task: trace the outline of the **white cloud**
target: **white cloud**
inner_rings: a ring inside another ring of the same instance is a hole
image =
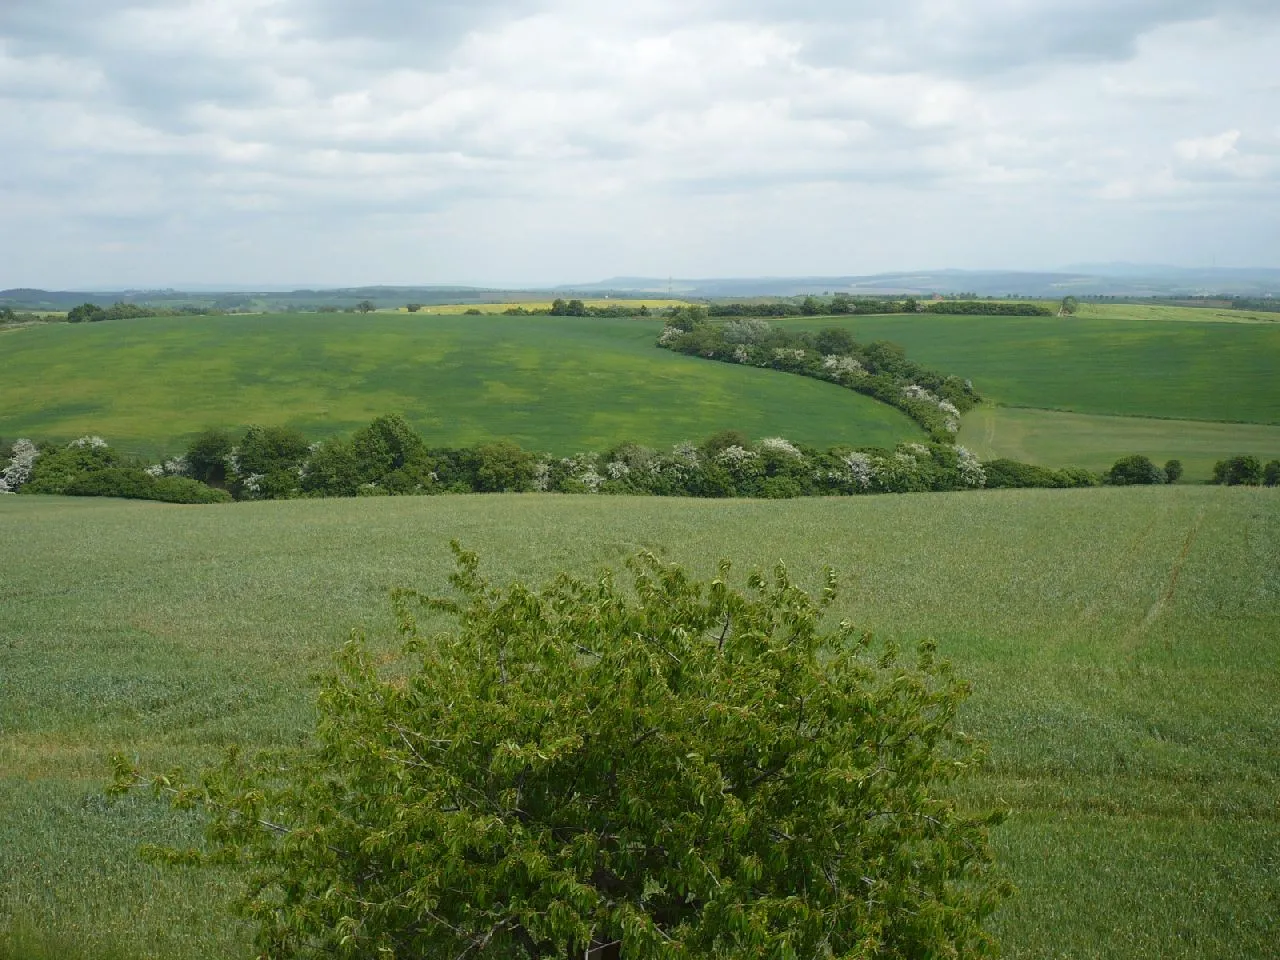
[[[0,285],[214,281],[546,281],[624,273],[824,273],[929,265],[1030,267],[1087,259],[1170,260],[1168,216],[1184,217],[1188,236],[1230,213],[1241,260],[1280,259],[1274,224],[1280,134],[1274,119],[1280,11],[1262,0],[979,0],[963,6],[911,0],[890,7],[867,0],[658,0],[621,6],[570,0],[426,3],[407,0],[194,0],[188,3],[51,0],[0,15],[0,204],[39,226],[0,238]]]

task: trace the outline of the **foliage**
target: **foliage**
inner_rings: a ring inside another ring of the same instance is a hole
[[[408,663],[394,678],[383,678],[372,651],[355,639],[323,686],[314,741],[297,753],[247,763],[236,753],[193,785],[174,775],[145,780],[126,758],[116,757],[115,793],[148,784],[181,807],[202,806],[210,816],[206,862],[238,864],[250,873],[244,908],[257,925],[257,948],[270,958],[455,956],[543,959],[621,940],[626,957],[647,958],[984,956],[995,952],[983,923],[1009,890],[993,869],[987,835],[1000,816],[963,812],[947,786],[978,763],[981,753],[955,725],[967,688],[926,642],[911,662],[845,623],[824,630],[821,614],[835,598],[834,574],[817,601],[793,584],[780,564],[771,580],[752,574],[745,593],[728,586],[729,563],[707,584],[645,553],[632,561],[629,589],[607,574],[586,582],[563,574],[542,589],[492,587],[479,573],[477,557],[455,545],[457,601],[399,592],[396,607]],[[457,617],[455,633],[424,632],[417,623],[417,607]],[[173,850],[170,860],[189,863],[191,854]]]
[[[1124,457],[1117,461],[1106,474],[1105,482],[1112,485],[1144,485],[1163,484],[1170,481],[1166,472],[1158,467],[1146,456],[1138,454]]]
[[[104,443],[77,441],[60,448],[44,449],[37,460],[30,479],[22,489],[23,493],[38,494],[63,494],[68,492],[68,487],[82,474],[119,465],[120,457]]]
[[[960,428],[960,415],[981,401],[970,382],[930,371],[908,360],[901,346],[881,341],[861,345],[844,328],[833,328],[815,333],[778,328],[759,318],[732,319],[724,323],[709,324],[703,317],[685,311],[668,319],[657,345],[685,354],[731,363],[763,367],[830,381],[900,409],[924,427],[936,441],[949,441]]]
[[[172,476],[156,477],[139,468],[119,467],[108,467],[82,473],[73,478],[61,492],[69,496],[108,497],[149,500],[183,504],[205,504],[230,502],[232,498],[226,491],[210,487],[191,478]]]
[[[1074,316],[1079,310],[1079,300],[1074,296],[1068,295],[1062,299],[1059,311],[1059,316]]]
[[[307,438],[295,429],[279,426],[250,426],[228,458],[228,484],[238,499],[282,499],[296,494],[305,462],[311,451]]]
[[[355,309],[358,312],[362,314],[367,314],[376,311],[376,306],[372,301],[365,299],[356,304]]]
[[[422,308],[423,304],[414,303],[410,303],[405,306],[408,313],[415,313],[419,312]]]
[[[1065,468],[1057,469],[1023,463],[1005,458],[983,462],[986,473],[986,486],[990,489],[1025,488],[1065,488],[1094,486],[1100,482],[1100,478],[1089,471],[1077,468]]]
[[[1264,485],[1270,487],[1275,487],[1280,485],[1280,459],[1273,459],[1264,466],[1263,481]]]
[[[1258,458],[1251,455],[1237,455],[1215,463],[1213,474],[1213,483],[1230,486],[1241,485],[1260,485],[1263,480],[1263,468]]]
[[[99,321],[106,319],[104,309],[92,303],[84,303],[68,311],[67,318],[69,322],[74,323]]]
[[[960,301],[944,300],[929,304],[923,309],[925,313],[964,316],[1006,316],[1037,317],[1052,316],[1053,311],[1039,304],[1022,302],[990,300]]]
[[[214,486],[224,486],[227,480],[228,459],[235,445],[227,431],[216,429],[207,429],[194,438],[187,448],[185,455],[188,466],[189,475],[196,480]]]
[[[1163,470],[1168,483],[1172,484],[1177,482],[1184,475],[1184,466],[1181,460],[1177,459],[1171,459],[1165,463]]]

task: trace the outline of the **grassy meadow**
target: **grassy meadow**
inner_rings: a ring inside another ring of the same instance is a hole
[[[897,639],[932,636],[974,687],[965,725],[991,743],[991,764],[963,787],[973,803],[1007,805],[1013,816],[995,835],[999,855],[1021,891],[994,921],[1009,958],[1274,957],[1280,929],[1280,491],[1235,488],[1167,487],[1065,491],[1009,491],[764,502],[513,495],[256,503],[203,507],[32,497],[0,497],[0,535],[7,558],[0,584],[0,959],[247,958],[246,932],[223,913],[231,888],[225,874],[159,870],[133,856],[138,843],[193,837],[193,824],[140,797],[113,806],[100,797],[108,753],[121,748],[153,766],[195,765],[231,743],[290,743],[308,729],[312,678],[354,626],[389,645],[387,591],[398,584],[442,589],[452,537],[479,551],[491,576],[536,581],[561,568],[585,574],[646,548],[710,574],[718,556],[736,559],[738,574],[785,559],[801,583],[818,589],[822,564],[832,564],[846,585],[835,614]]]
[[[923,364],[973,380],[982,395],[1001,405],[1061,410],[1095,415],[1280,424],[1280,325],[1171,322],[1136,319],[952,316],[925,314],[876,317],[798,318],[781,322],[798,329],[835,325],[849,329],[859,341],[888,340],[904,345],[908,356]]]
[[[1268,458],[1280,457],[1280,425],[1248,424],[1089,415],[1057,411],[984,405],[964,415],[959,441],[984,459],[1006,457],[1047,466],[1079,466],[1103,472],[1124,455],[1144,454],[1160,465],[1172,458],[1182,459],[1186,470],[1184,482],[1209,482],[1215,462],[1239,453],[1250,453]]]
[[[103,435],[124,451],[157,454],[180,452],[184,439],[206,427],[289,424],[315,437],[350,432],[385,412],[405,415],[432,445],[467,445],[501,438],[557,454],[606,449],[628,440],[661,447],[731,428],[755,437],[783,435],[794,441],[826,446],[842,442],[888,446],[924,435],[914,423],[895,409],[830,384],[684,357],[654,347],[661,321],[547,317],[432,317],[419,314],[312,314],[145,319],[27,327],[0,339],[0,437],[69,440],[85,434]]]

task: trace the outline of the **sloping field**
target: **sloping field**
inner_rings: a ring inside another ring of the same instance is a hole
[[[720,429],[739,429],[754,437],[782,435],[802,443],[886,445],[923,436],[919,428],[897,410],[830,384],[683,357],[653,346],[662,323],[654,321],[534,317],[435,317],[377,314],[164,318],[25,328],[0,338],[0,436],[68,440],[87,433],[103,435],[125,450],[152,454],[178,452],[182,439],[206,427],[291,424],[316,437],[351,431],[384,412],[404,414],[435,445],[463,445],[503,438],[557,454],[606,449],[627,440],[659,446],[703,438]]]
[[[991,743],[991,766],[966,787],[974,802],[1007,804],[1013,819],[998,831],[998,850],[1021,890],[995,924],[1011,958],[1273,958],[1280,930],[1280,491],[1231,488],[1167,488],[1017,491],[772,502],[591,498],[528,495],[256,503],[207,508],[32,497],[0,497],[0,534],[6,555],[0,605],[0,957],[98,958],[109,952],[174,960],[249,957],[245,932],[223,917],[227,880],[218,874],[159,871],[132,856],[137,843],[190,837],[191,825],[139,798],[113,807],[98,797],[108,752],[123,748],[149,765],[194,764],[232,742],[287,743],[308,727],[309,678],[356,624],[388,643],[387,589],[397,585],[442,588],[451,536],[479,551],[494,577],[540,579],[561,568],[586,573],[647,547],[710,574],[718,556],[736,558],[739,571],[785,559],[801,583],[818,588],[821,564],[832,563],[847,586],[834,615],[906,640],[931,634],[974,687],[967,725]]]
[[[1174,457],[1183,460],[1187,481],[1209,481],[1214,463],[1236,454],[1250,453],[1266,460],[1280,457],[1280,426],[1274,425],[1102,416],[1044,410],[984,405],[965,415],[958,441],[985,459],[1004,457],[1050,466],[1080,466],[1103,472],[1123,456],[1142,453],[1160,465]]]
[[[849,328],[859,340],[890,340],[904,346],[909,356],[921,363],[973,380],[981,394],[1001,404],[1102,415],[1280,424],[1280,324],[1229,324],[1117,319],[1018,317],[953,317],[928,315],[788,320],[786,324],[803,329],[835,325]]]

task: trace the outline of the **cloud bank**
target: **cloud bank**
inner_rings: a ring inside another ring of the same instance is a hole
[[[625,274],[717,275],[859,273],[907,267],[1036,267],[1114,259],[1228,266],[1280,264],[1280,57],[1280,11],[1271,0],[904,0],[892,6],[868,0],[652,0],[623,6],[568,0],[45,0],[0,6],[0,286],[410,282],[550,283]]]

